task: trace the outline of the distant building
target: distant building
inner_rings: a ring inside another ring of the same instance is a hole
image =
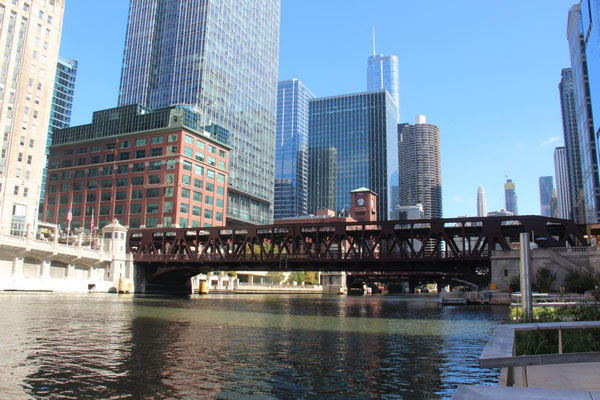
[[[552,196],[551,197],[550,212],[550,216],[554,218],[558,218],[558,204],[557,193],[555,188],[553,188]]]
[[[399,125],[399,137],[398,141],[399,155],[399,177],[400,207],[422,204],[426,219],[435,218],[442,218],[442,199],[440,145],[439,127],[431,124],[427,124],[425,116],[419,114],[414,125],[404,124]]]
[[[423,207],[420,203],[412,206],[398,206],[398,220],[416,220],[425,219],[425,215]]]
[[[311,215],[316,215],[317,210],[323,209],[338,210],[337,205],[337,151],[335,147],[315,147],[309,149],[309,154],[308,185],[309,189],[308,194],[308,213]],[[347,209],[342,210],[347,212]]]
[[[23,236],[29,227],[35,228],[39,212],[40,193],[45,160],[48,124],[49,126],[65,1],[28,0],[30,1],[2,1],[0,5],[0,41],[2,45],[2,67],[0,75],[0,125],[2,129],[0,151],[0,227],[6,235]]]
[[[481,184],[478,188],[477,197],[477,216],[480,217],[486,217],[487,215],[487,205],[485,192]]]
[[[556,180],[557,202],[557,213],[559,218],[566,219],[570,219],[572,214],[571,201],[569,187],[569,178],[567,166],[566,147],[556,147],[554,154],[554,163]]]
[[[397,114],[394,102],[388,91],[380,91],[343,95],[310,100],[309,146],[309,185],[321,187],[319,191],[309,190],[309,213],[313,214],[319,208],[331,208],[319,206],[316,197],[327,191],[332,173],[328,168],[330,163],[319,162],[313,158],[321,152],[327,152],[332,155],[331,150],[324,149],[335,149],[336,159],[336,213],[349,210],[350,204],[349,192],[359,187],[368,187],[379,195],[378,202],[379,218],[385,220],[390,218],[393,201],[391,197],[394,173],[398,171],[397,136]]]
[[[553,190],[554,189],[552,176],[545,176],[539,178],[539,184],[540,206],[540,215],[545,216],[552,216],[551,207],[551,202]]]
[[[568,203],[564,205],[568,210],[568,214],[564,214],[564,218],[571,219],[578,223],[583,223],[585,220],[585,209],[582,178],[582,170],[580,152],[580,143],[577,122],[577,117],[575,101],[575,84],[572,69],[562,69],[561,80],[559,86],[561,105],[567,174],[566,187],[568,191]],[[559,189],[559,200],[560,198],[560,187]]]
[[[496,211],[492,211],[488,212],[488,217],[508,216],[512,216],[516,214],[513,213],[505,209],[503,209]]]
[[[584,39],[585,41],[586,61],[587,59],[590,96],[593,120],[595,124],[596,132],[596,138],[600,138],[600,0],[581,0],[582,21],[583,27],[582,31],[586,33]]]
[[[383,89],[388,90],[394,101],[396,106],[398,120],[400,120],[399,105],[399,74],[398,57],[394,55],[388,56],[374,54],[368,58],[367,77],[367,91],[378,91]]]
[[[309,113],[309,101],[315,97],[311,93],[298,78],[279,82],[278,90],[276,141],[275,182],[274,211],[274,219],[286,218],[307,215],[308,211],[308,135]]]
[[[69,210],[72,216],[71,229],[84,228],[101,228],[114,219],[128,227],[196,227],[224,225],[227,202],[229,147],[217,141],[207,132],[203,131],[198,115],[186,108],[176,106],[151,111],[137,104],[94,112],[92,123],[55,131],[50,153],[50,161],[45,202],[45,221],[67,227]]]
[[[78,64],[78,60],[66,60],[59,57],[57,65],[50,118],[47,141],[46,154],[48,158],[49,152],[49,147],[52,143],[52,136],[55,129],[62,129],[70,126]],[[43,209],[43,201],[45,193],[47,166],[48,162],[46,159],[46,167],[43,172],[40,199],[40,217]]]
[[[504,184],[505,200],[505,209],[511,213],[511,215],[518,215],[517,198],[515,187],[515,183],[511,179],[507,179],[506,183]],[[490,213],[487,214],[490,216]]]
[[[585,48],[585,38],[588,33],[583,30],[581,4],[576,4],[569,9],[568,20],[567,37],[569,44],[574,85],[576,115],[579,138],[583,188],[585,211],[585,222],[592,223],[600,221],[600,184],[598,168],[597,142],[592,113],[587,59]]]

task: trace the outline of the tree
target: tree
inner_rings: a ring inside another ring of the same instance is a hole
[[[313,271],[308,271],[306,272],[305,273],[305,283],[310,285],[314,285],[318,284],[317,277],[317,273]]]
[[[293,271],[292,273],[291,271],[289,278],[288,277],[289,282],[294,282],[294,281],[300,284],[304,282],[305,282],[305,273],[301,271]]]
[[[512,292],[516,292],[520,291],[520,275],[516,275],[511,278],[509,286]]]
[[[283,279],[283,273],[278,271],[270,271],[267,273],[267,277],[272,283],[276,284],[280,284]]]
[[[541,268],[536,271],[535,276],[535,287],[537,291],[544,292],[550,292],[552,285],[556,279],[556,274],[551,272],[548,268]]]

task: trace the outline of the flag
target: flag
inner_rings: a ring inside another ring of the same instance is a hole
[[[70,223],[72,219],[72,209],[69,209],[67,216],[67,221]]]
[[[91,230],[93,233],[94,227],[94,212],[95,210],[92,211],[91,224]]]

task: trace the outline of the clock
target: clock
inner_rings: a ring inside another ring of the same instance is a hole
[[[360,198],[357,200],[357,204],[360,206],[362,206],[366,203],[365,202],[364,198]]]

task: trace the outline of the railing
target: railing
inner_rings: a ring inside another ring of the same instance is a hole
[[[479,360],[479,368],[508,368],[506,386],[513,386],[515,382],[514,367],[522,367],[523,381],[523,386],[527,388],[527,366],[595,362],[600,362],[600,352],[572,353],[563,354],[563,330],[570,329],[581,329],[600,328],[600,321],[579,322],[532,323],[526,324],[502,325],[497,327],[492,337],[486,346]],[[536,330],[558,330],[558,341],[557,354],[528,355],[515,356],[516,347],[515,336],[517,331],[534,331]]]
[[[553,252],[558,253],[579,254],[583,253],[586,254],[592,251],[596,251],[594,247],[570,247],[558,248],[554,247],[549,249],[553,251]]]

